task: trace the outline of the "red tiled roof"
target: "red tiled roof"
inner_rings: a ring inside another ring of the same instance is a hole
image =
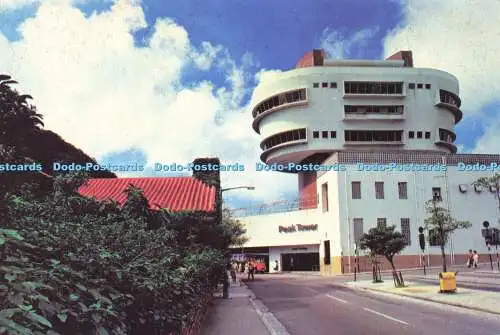
[[[142,189],[145,196],[148,200],[152,209],[165,208],[174,211],[203,211],[208,212],[215,211],[215,199],[216,191],[214,186],[208,186],[201,181],[191,177],[167,177],[157,178],[151,177],[149,178],[98,178],[88,180],[87,184],[79,188],[79,193],[84,196],[97,198],[99,200],[112,199],[123,205],[126,199],[125,191],[129,184]]]

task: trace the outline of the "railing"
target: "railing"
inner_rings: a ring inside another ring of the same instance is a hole
[[[241,217],[263,215],[275,213],[291,212],[296,211],[308,209],[312,209],[317,208],[317,197],[312,197],[310,198],[306,198],[291,200],[281,200],[263,204],[251,204],[247,207],[240,208],[230,209],[234,217]]]

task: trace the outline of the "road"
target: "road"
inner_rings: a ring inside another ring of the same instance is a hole
[[[256,277],[255,281],[246,283],[254,293],[270,310],[292,335],[344,335],[368,335],[435,334],[444,335],[448,334],[459,335],[500,335],[500,317],[484,313],[465,310],[449,306],[410,300],[406,298],[388,297],[362,291],[354,291],[347,288],[320,280],[282,276],[265,275]]]

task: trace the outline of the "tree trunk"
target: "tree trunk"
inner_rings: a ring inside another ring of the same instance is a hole
[[[445,251],[445,247],[443,243],[441,246],[442,263],[443,268],[443,272],[447,272],[446,258]]]
[[[392,271],[393,277],[396,283],[396,287],[401,287],[402,285],[402,284],[396,270],[395,266],[393,262],[393,258],[391,257],[392,258],[387,257],[388,261],[389,261],[392,268]]]

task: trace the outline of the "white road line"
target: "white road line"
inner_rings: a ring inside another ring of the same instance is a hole
[[[407,325],[409,324],[403,321],[378,312],[367,308],[362,308],[365,310],[372,313],[386,318],[400,323],[403,324]]]
[[[346,304],[347,304],[347,301],[341,299],[331,295],[327,294],[326,296],[330,298]]]
[[[307,287],[306,288],[306,289],[315,293],[317,293],[319,292],[311,288]]]

